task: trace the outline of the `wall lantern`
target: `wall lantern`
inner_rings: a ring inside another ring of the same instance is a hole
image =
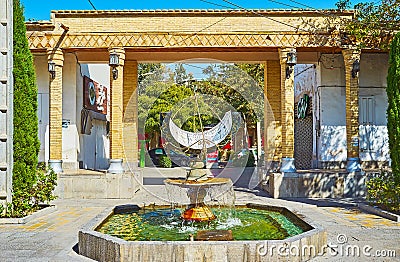
[[[356,78],[360,70],[360,63],[358,59],[356,59],[353,63],[351,72],[352,74],[352,78]]]
[[[110,52],[109,62],[109,66],[113,67],[112,68],[112,72],[113,78],[115,81],[118,77],[118,72],[117,68],[119,65],[119,56],[114,50],[111,54]]]
[[[297,50],[293,49],[287,53],[287,58],[286,65],[287,63],[286,72],[286,78],[289,79],[291,74],[293,71],[294,64],[295,66],[297,62],[297,56],[296,51]]]
[[[51,79],[54,79],[56,75],[56,70],[55,68],[56,66],[54,61],[50,60],[48,63],[48,72],[50,73]]]

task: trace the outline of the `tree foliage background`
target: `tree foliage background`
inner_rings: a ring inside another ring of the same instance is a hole
[[[198,80],[194,79],[192,74],[188,73],[182,64],[176,64],[174,69],[168,68],[161,64],[138,64],[139,81],[138,112],[140,133],[146,133],[152,138],[159,138],[161,125],[160,114],[170,111],[182,101],[193,106],[180,107],[179,117],[175,118],[174,122],[183,129],[188,131],[195,132],[199,131],[201,126],[209,126],[218,123],[225,112],[220,111],[221,108],[227,109],[226,103],[242,114],[246,122],[247,126],[253,126],[258,120],[255,113],[256,103],[251,103],[252,99],[246,99],[241,95],[246,92],[250,96],[248,91],[255,86],[263,91],[264,72],[264,68],[262,64],[211,64],[203,70],[204,79]],[[192,103],[194,92],[201,96],[203,94],[203,100],[209,98],[209,101],[203,101],[199,98],[200,115],[200,119],[195,109],[197,107]],[[238,75],[238,71],[249,76],[248,78],[242,77]],[[217,96],[221,100],[215,99],[210,99]],[[249,77],[255,80],[249,82]],[[213,108],[206,105],[211,103]],[[263,106],[263,102],[258,104]],[[235,90],[232,86],[236,86]]]
[[[344,44],[349,44],[356,45],[360,48],[373,48],[377,49],[388,50],[390,46],[390,42],[393,37],[400,29],[400,0],[385,0],[369,2],[362,2],[357,4],[352,7],[350,0],[341,0],[336,3],[337,8],[342,10],[352,8],[356,10],[356,18],[350,21],[343,21],[343,25],[344,31],[341,35]]]

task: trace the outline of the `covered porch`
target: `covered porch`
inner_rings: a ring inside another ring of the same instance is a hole
[[[27,34],[35,60],[39,89],[48,94],[48,111],[46,133],[41,141],[48,153],[43,160],[48,162],[59,174],[68,169],[76,170],[81,167],[84,135],[82,131],[81,111],[84,107],[82,87],[83,78],[79,65],[92,63],[109,64],[111,56],[118,56],[118,61],[109,67],[109,135],[108,158],[110,165],[107,173],[116,174],[138,171],[138,117],[137,113],[138,63],[164,63],[198,59],[204,62],[219,61],[234,63],[259,63],[264,65],[264,102],[265,106],[263,134],[265,158],[263,162],[269,165],[262,168],[262,180],[288,181],[288,185],[294,185],[293,179],[299,178],[297,170],[327,167],[345,168],[336,172],[340,178],[343,173],[360,176],[362,156],[368,162],[382,164],[388,161],[384,151],[368,159],[362,155],[364,151],[371,151],[371,147],[360,149],[360,125],[371,125],[373,120],[383,117],[374,111],[364,124],[359,121],[360,94],[381,99],[370,103],[366,99],[367,107],[380,103],[384,104],[384,96],[380,93],[385,86],[384,68],[387,64],[387,55],[359,49],[350,45],[343,45],[340,38],[330,26],[322,26],[318,31],[310,25],[325,20],[326,16],[316,11],[284,11],[258,10],[250,13],[246,11],[202,10],[170,10],[163,11],[53,11],[51,21],[27,23]],[[295,63],[311,69],[313,79],[302,83],[298,82],[299,71],[294,70]],[[353,12],[325,11],[338,18],[331,25],[340,24],[339,20],[352,18]],[[297,134],[296,122],[307,117],[306,130]],[[284,192],[290,189],[276,185],[272,191]],[[299,106],[306,104],[304,118],[300,117]],[[326,136],[331,142],[338,138],[339,143],[327,143]],[[329,121],[332,115],[339,120]],[[331,103],[333,107],[326,107],[324,103]],[[310,186],[318,181],[310,180]],[[350,185],[345,178],[343,184]],[[383,127],[384,120],[378,124]],[[360,92],[360,80],[363,85]],[[72,148],[69,141],[74,141]],[[307,96],[307,101],[301,100]]]

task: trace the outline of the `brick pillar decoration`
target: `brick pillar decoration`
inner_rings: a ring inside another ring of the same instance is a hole
[[[0,132],[0,205],[5,206],[12,201],[13,192],[12,191],[13,157],[13,76],[13,1],[9,0],[0,1],[0,19],[1,23],[0,28],[2,28],[0,36],[0,49],[1,54],[0,57]]]
[[[62,172],[62,111],[63,75],[63,71],[64,55],[62,50],[58,48],[59,49],[51,49],[47,50],[48,60],[49,63],[53,62],[55,65],[55,71],[53,74],[49,74],[49,162],[49,166],[52,167],[55,172],[58,173]]]
[[[281,114],[282,136],[282,157],[281,172],[295,172],[296,170],[294,164],[294,98],[294,70],[289,73],[288,69],[294,69],[292,68],[288,68],[287,61],[287,54],[295,49],[292,48],[279,48],[280,68],[281,92]]]
[[[347,150],[347,172],[354,172],[361,171],[360,165],[359,152],[359,80],[358,71],[354,69],[360,60],[360,50],[351,48],[342,50],[344,60],[345,68],[346,90],[346,128]]]
[[[109,48],[109,53],[116,53],[119,57],[119,65],[114,68],[118,70],[118,73],[116,79],[114,79],[113,68],[110,66],[110,134],[110,166],[107,172],[114,173],[123,173],[122,161],[124,157],[123,144],[123,105],[124,107],[123,98],[124,72],[125,49],[118,47]]]
[[[282,157],[282,136],[281,113],[281,81],[280,76],[281,68],[279,60],[266,61],[264,68],[264,113],[265,117],[264,126],[264,141],[265,163],[271,163],[269,168],[272,172],[278,170],[279,163]],[[271,109],[271,112],[267,106],[268,102]]]
[[[138,167],[138,119],[137,108],[138,104],[137,97],[138,75],[138,65],[137,61],[126,60],[124,65],[123,102],[123,143],[125,155],[124,156],[124,162],[129,168],[131,170]]]

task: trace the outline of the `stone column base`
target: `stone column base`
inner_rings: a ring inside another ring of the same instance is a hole
[[[110,159],[110,165],[108,171],[109,173],[116,174],[120,174],[124,173],[124,170],[122,165],[123,159]]]
[[[288,173],[292,173],[297,171],[296,170],[294,163],[295,159],[294,158],[290,158],[286,157],[288,158],[282,158],[282,162],[280,170],[280,172]]]
[[[359,158],[348,158],[347,161],[347,166],[346,168],[348,172],[357,172],[361,171],[361,167],[360,160]]]
[[[62,173],[63,171],[62,166],[62,162],[64,161],[60,160],[54,160],[50,159],[49,161],[48,159],[48,166],[56,173]]]

